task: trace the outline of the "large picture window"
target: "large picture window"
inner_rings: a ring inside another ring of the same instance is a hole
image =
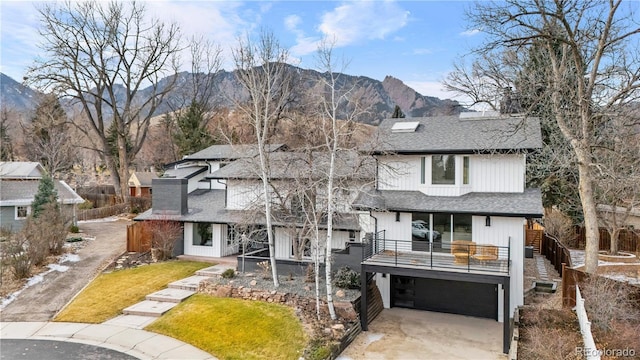
[[[212,223],[195,223],[194,226],[193,236],[193,240],[192,244],[198,246],[212,246],[212,234],[213,236],[212,227]]]
[[[432,184],[437,185],[455,185],[455,155],[434,155],[432,158]]]

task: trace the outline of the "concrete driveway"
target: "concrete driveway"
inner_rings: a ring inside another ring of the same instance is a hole
[[[22,291],[15,300],[0,311],[0,319],[5,322],[26,321],[48,321],[97,275],[116,258],[126,250],[126,225],[132,222],[126,220],[119,220],[115,221],[100,221],[80,222],[79,227],[84,235],[95,237],[95,240],[88,240],[88,245],[78,251],[79,261],[72,264],[64,264],[70,266],[68,271],[62,272],[53,271],[45,276],[43,281]]]
[[[507,355],[502,353],[502,324],[497,321],[466,316],[398,308],[383,309],[381,314],[369,325],[369,331],[361,333],[348,348],[344,351],[338,359],[343,360],[356,360],[365,359],[369,360],[386,359],[508,359]]]

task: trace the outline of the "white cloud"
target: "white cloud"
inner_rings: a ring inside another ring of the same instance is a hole
[[[467,30],[460,33],[459,35],[464,36],[470,37],[478,34],[482,32],[481,31],[480,29],[469,29],[471,30]]]
[[[387,1],[359,1],[357,2],[345,2],[331,11],[323,14],[321,23],[318,28],[322,34],[328,38],[336,40],[336,47],[344,46],[366,40],[373,40],[382,39],[402,28],[407,24],[409,17],[409,12],[399,7],[395,2]]]

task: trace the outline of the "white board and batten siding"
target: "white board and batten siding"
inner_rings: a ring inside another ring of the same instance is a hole
[[[523,192],[525,184],[525,155],[518,154],[494,155],[461,155],[456,157],[456,185],[431,185],[431,156],[427,155],[382,156],[378,157],[378,190],[395,190],[420,191],[430,196],[459,196],[471,192]],[[462,184],[463,165],[462,156],[469,156],[469,185]],[[421,184],[421,158],[425,157],[424,176],[425,183]]]
[[[389,240],[399,240],[397,243],[397,251],[411,251],[412,228],[411,224],[412,220],[412,214],[401,212],[400,215],[399,221],[396,221],[396,212],[374,212],[372,215],[378,219],[378,230],[385,230],[384,237]],[[388,248],[388,250],[396,250],[396,243],[392,242],[387,242],[385,246],[394,248]]]
[[[290,260],[293,258],[291,254],[292,240],[291,233],[286,228],[276,227],[274,234],[276,241],[275,245],[276,259],[283,259]],[[349,239],[349,235],[348,231],[333,231],[332,242],[332,249],[344,249]],[[326,237],[327,231],[319,231],[320,250],[321,254],[320,258],[323,262],[324,260]]]
[[[238,245],[227,245],[227,224],[211,224],[212,228],[212,246],[202,246],[193,244],[193,232],[195,227],[195,223],[184,223],[184,254],[187,255],[207,257],[220,257],[229,256],[238,253]]]
[[[246,210],[256,203],[262,196],[262,184],[256,183],[251,183],[229,180],[227,188],[227,209],[234,210]]]
[[[472,192],[491,192],[514,193],[520,193],[524,191],[525,182],[526,162],[525,155],[512,154],[506,155],[476,155],[471,157],[470,162],[470,183]]]
[[[510,278],[510,299],[511,312],[510,316],[512,316],[515,308],[524,304],[523,293],[524,289],[524,228],[525,218],[491,216],[491,226],[485,226],[485,216],[472,216],[472,240],[478,244],[487,244],[501,246],[510,246],[510,252],[509,256],[511,261]]]

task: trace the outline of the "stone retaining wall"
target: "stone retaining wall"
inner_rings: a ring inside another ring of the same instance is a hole
[[[291,293],[285,293],[273,290],[264,290],[255,288],[222,284],[206,280],[200,283],[198,292],[218,297],[225,297],[282,304],[293,308],[302,321],[315,332],[315,337],[319,336],[330,341],[334,344],[331,348],[332,354],[331,358],[336,358],[343,349],[347,347],[361,331],[358,313],[350,301],[334,301],[334,306],[338,320],[332,321],[329,316],[327,303],[323,300],[320,301],[320,320],[316,314],[316,299]]]

